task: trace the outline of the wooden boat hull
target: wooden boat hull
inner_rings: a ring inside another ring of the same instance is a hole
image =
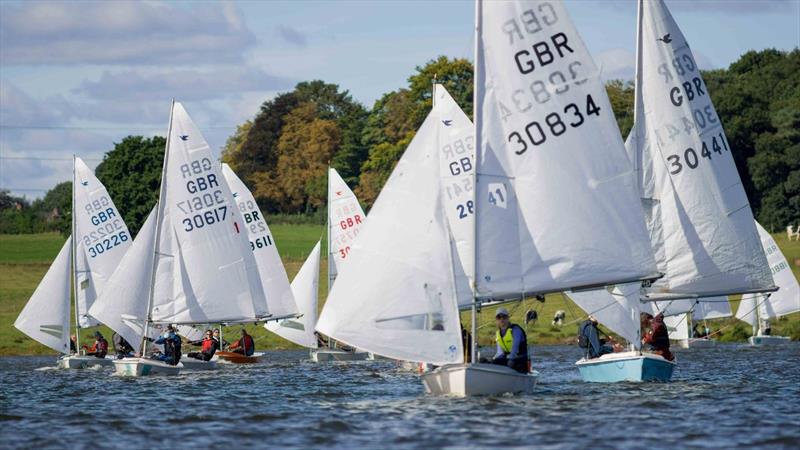
[[[509,393],[533,393],[538,376],[537,371],[527,374],[521,373],[505,366],[486,364],[454,364],[440,367],[432,371],[422,374],[421,377],[427,393],[433,395],[443,395],[463,397],[474,396],[488,396]]]
[[[61,369],[83,369],[96,366],[110,367],[113,366],[113,359],[107,358],[98,358],[93,356],[72,355],[59,358],[58,363],[58,367]]]
[[[747,340],[751,346],[781,346],[786,345],[791,343],[791,339],[789,337],[781,336],[765,335],[760,336],[752,336]]]
[[[333,349],[317,349],[311,351],[311,360],[315,362],[325,362],[348,361],[362,361],[370,359],[370,353],[364,352],[350,352]]]
[[[187,355],[183,355],[180,362],[183,366],[183,371],[198,371],[217,370],[217,364],[218,358],[216,354],[211,360],[205,361],[189,357]]]
[[[650,381],[667,382],[671,380],[676,362],[667,360],[660,356],[649,353],[629,352],[607,354],[595,359],[580,359],[576,364],[584,381],[600,383],[629,382],[637,382]]]
[[[169,365],[163,362],[146,358],[125,358],[113,361],[116,375],[136,377],[161,375],[170,376],[175,376],[180,373],[182,366],[180,363],[176,366]]]
[[[252,356],[246,356],[235,352],[217,351],[215,356],[224,361],[228,363],[239,364],[254,364],[260,362],[261,353],[256,353]]]

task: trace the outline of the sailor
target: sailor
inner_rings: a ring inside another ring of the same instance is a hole
[[[78,353],[76,334],[75,336],[74,334],[70,336],[70,354],[74,354]]]
[[[252,356],[255,351],[255,344],[253,338],[248,334],[244,328],[241,331],[241,338],[229,346],[229,350],[236,353],[242,354],[246,356]]]
[[[223,339],[220,338],[220,330],[221,329],[217,328],[213,330],[213,338],[217,341],[218,347],[219,348],[223,348],[228,347],[229,343]]]
[[[654,317],[647,313],[643,313],[643,322],[650,331],[644,335],[642,342],[652,352],[660,355],[666,359],[671,361],[675,358],[670,351],[670,342],[667,328],[663,321],[664,316],[661,312]]]
[[[214,339],[212,330],[206,330],[204,338],[199,341],[190,342],[191,345],[201,345],[201,352],[191,352],[186,356],[205,361],[210,361],[219,347],[218,340]]]
[[[180,360],[181,354],[181,338],[176,333],[174,328],[171,324],[166,330],[154,343],[155,344],[164,346],[164,350],[156,359],[160,360],[170,365],[177,365]]]
[[[117,359],[122,359],[126,357],[130,357],[134,355],[134,349],[122,336],[115,332],[112,335],[112,340]]]
[[[322,335],[318,332],[316,331],[315,330],[314,335],[317,341],[317,346],[321,348],[324,348],[329,346],[329,341]]]
[[[696,323],[693,327],[693,338],[707,338],[709,333],[708,328],[704,327],[700,330],[700,325]]]
[[[606,339],[599,338],[600,332],[597,319],[590,314],[587,319],[580,324],[579,329],[579,334],[578,338],[580,347],[586,350],[586,358],[589,359],[597,358],[605,354],[614,352],[613,342],[609,336],[609,341],[613,345],[607,345]]]
[[[86,356],[94,356],[97,358],[105,358],[108,351],[108,342],[102,335],[99,331],[94,332],[95,342],[91,348],[90,348],[85,345],[81,346],[88,351],[86,351]]]
[[[501,365],[505,365],[519,372],[524,373],[529,372],[529,359],[527,349],[527,339],[525,331],[518,325],[510,323],[508,309],[501,307],[496,312],[496,322],[498,328],[496,334],[497,351],[492,361],[493,364]]]

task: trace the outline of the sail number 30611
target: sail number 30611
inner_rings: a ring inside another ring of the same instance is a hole
[[[524,154],[528,149],[530,144],[534,146],[540,145],[546,142],[548,134],[553,137],[558,137],[562,135],[570,128],[576,128],[585,123],[587,117],[593,115],[599,116],[600,110],[589,93],[586,97],[585,108],[582,110],[576,103],[571,103],[565,106],[563,110],[563,115],[557,112],[553,112],[545,116],[543,124],[538,121],[532,121],[526,125],[524,130],[525,138],[519,131],[514,131],[509,134],[507,139],[509,143],[515,145],[514,152],[518,155]],[[550,133],[545,132],[546,128]]]

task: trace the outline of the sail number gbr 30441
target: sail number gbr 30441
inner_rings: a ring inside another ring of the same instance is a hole
[[[570,128],[578,128],[593,116],[599,116],[601,110],[594,101],[591,94],[587,94],[584,106],[574,103],[570,103],[563,108],[563,113],[555,112],[546,115],[543,121],[537,120],[531,121],[525,126],[524,131],[512,131],[508,136],[507,141],[512,145],[512,149],[518,155],[522,155],[529,149],[529,145],[536,146],[546,143],[548,136],[559,137],[566,133]]]
[[[697,150],[691,147],[685,149],[683,154],[675,154],[667,156],[667,160],[669,164],[669,170],[671,175],[675,175],[683,171],[684,167],[691,169],[696,169],[704,157],[710,161],[714,159],[713,152],[723,156],[723,151],[728,152],[729,148],[725,138],[724,133],[721,132],[716,135],[712,136],[710,140],[703,140],[701,148]]]

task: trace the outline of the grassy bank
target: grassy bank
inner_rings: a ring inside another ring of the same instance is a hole
[[[37,354],[53,354],[51,350],[30,339],[13,327],[13,322],[36,287],[63,244],[65,238],[55,233],[30,235],[0,235],[0,355]],[[512,313],[512,321],[522,325],[527,310],[536,310],[540,320],[527,326],[529,338],[534,344],[570,343],[574,341],[578,321],[585,317],[585,313],[562,294],[547,295],[545,303],[531,300],[505,305]],[[316,241],[325,238],[324,226],[309,224],[276,224],[271,227],[282,258],[291,279],[300,267]],[[711,328],[715,330],[723,329],[719,339],[725,341],[742,341],[750,335],[749,326],[732,319],[710,321]],[[248,330],[255,336],[259,349],[291,349],[297,347],[258,326],[247,326]],[[792,265],[796,277],[800,278],[800,267],[793,262],[800,259],[800,241],[789,242],[784,234],[774,235],[777,242]],[[800,339],[800,314],[795,314],[774,323],[773,329],[776,334],[790,335],[795,339]],[[479,339],[481,343],[489,345],[494,340],[493,317],[494,308],[486,308],[480,315]],[[323,254],[320,277],[320,306],[325,302],[327,261]],[[568,325],[558,328],[549,325],[556,310],[566,310]],[[93,328],[81,331],[84,344],[89,343]],[[237,335],[239,326],[226,329],[227,336]],[[109,338],[111,331],[104,327],[98,327]],[[732,298],[732,308],[738,307],[738,298]],[[465,324],[469,323],[468,313],[464,313],[462,319]]]

